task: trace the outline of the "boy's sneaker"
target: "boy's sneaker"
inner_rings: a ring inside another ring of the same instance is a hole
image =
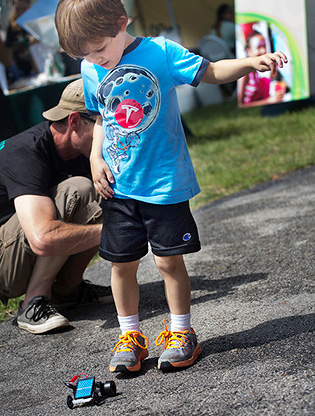
[[[108,304],[113,302],[113,298],[111,288],[110,286],[102,286],[94,284],[87,280],[81,282],[78,286],[76,286],[70,294],[64,295],[57,294],[53,289],[52,293],[52,297],[51,301],[57,309],[68,309],[77,307],[82,306],[88,306],[98,304]]]
[[[109,368],[110,372],[121,372],[126,373],[139,371],[141,368],[141,361],[148,357],[148,339],[141,333],[137,331],[129,331],[122,335],[119,336],[120,340],[116,345],[112,351],[115,353],[110,362]]]
[[[158,361],[158,369],[165,371],[170,371],[175,369],[189,366],[193,364],[202,351],[194,331],[192,327],[190,331],[179,331],[173,332],[169,331],[164,320],[165,330],[160,333],[155,342],[157,346],[161,345],[164,339],[165,340],[164,351]]]
[[[70,326],[68,319],[61,315],[57,311],[49,300],[46,296],[37,296],[32,299],[24,310],[20,304],[17,316],[17,323],[19,328],[24,329],[34,334],[41,334],[53,330]]]

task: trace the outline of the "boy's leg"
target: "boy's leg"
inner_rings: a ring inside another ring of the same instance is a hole
[[[141,333],[138,313],[139,299],[139,289],[137,281],[137,272],[139,264],[139,260],[136,261],[123,263],[112,263],[112,274],[111,279],[112,291],[118,316],[120,327],[122,334],[114,349],[115,353],[111,360],[109,368],[111,372],[121,372],[125,373],[139,371],[141,367],[141,361],[148,356],[148,339]]]
[[[182,315],[190,313],[190,304],[191,292],[190,281],[182,255],[178,255],[176,256],[172,256],[162,257],[154,256],[154,260],[157,267],[163,278],[165,285],[165,292],[170,311],[173,315]]]
[[[154,258],[156,265],[164,280],[165,284],[165,292],[171,315],[171,330],[169,331],[165,323],[165,331],[161,332],[156,341],[156,345],[160,345],[165,339],[165,344],[164,351],[160,357],[158,363],[158,368],[164,371],[169,371],[175,368],[191,366],[202,351],[194,331],[190,324],[190,281],[182,255],[176,256],[161,257],[155,256]]]
[[[138,313],[139,299],[139,289],[137,281],[137,272],[139,264],[139,260],[136,261],[123,263],[112,263],[111,281],[112,291],[118,316],[128,316],[133,315]]]

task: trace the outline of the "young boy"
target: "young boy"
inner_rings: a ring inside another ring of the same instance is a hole
[[[103,196],[103,230],[99,255],[112,262],[111,284],[122,335],[114,350],[110,365],[110,372],[131,372],[140,370],[142,360],[148,356],[148,339],[141,333],[138,313],[139,295],[137,280],[137,271],[140,260],[147,252],[150,243],[156,265],[164,280],[166,296],[171,314],[171,327],[161,332],[156,341],[157,346],[165,342],[164,350],[158,361],[158,368],[164,371],[192,365],[202,351],[190,322],[190,283],[183,259],[184,254],[199,251],[200,245],[196,225],[189,208],[189,200],[200,191],[189,155],[181,122],[175,87],[185,83],[197,86],[200,81],[212,83],[225,83],[233,81],[254,70],[263,71],[273,69],[288,59],[280,52],[252,58],[211,63],[189,52],[179,45],[163,38],[134,38],[126,32],[128,18],[120,0],[60,0],[56,12],[56,25],[61,45],[68,54],[74,57],[84,57],[81,68],[85,91],[86,107],[90,113],[97,116],[91,156],[91,164],[95,188]]]

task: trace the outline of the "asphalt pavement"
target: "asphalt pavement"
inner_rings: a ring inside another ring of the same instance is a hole
[[[163,327],[163,319],[169,320],[161,278],[156,270],[150,253],[141,261],[139,272],[140,294],[140,315],[143,333],[150,339],[149,356],[144,362],[140,373],[132,377],[110,374],[108,368],[111,352],[119,333],[114,305],[106,305],[80,308],[65,312],[73,327],[65,332],[42,335],[33,335],[14,326],[11,318],[0,325],[0,415],[4,416],[123,415],[224,415],[295,416],[315,414],[315,387],[314,354],[315,304],[314,299],[315,255],[315,167],[310,167],[276,180],[262,184],[254,188],[214,202],[194,212],[201,238],[202,251],[185,257],[192,284],[192,323],[204,351],[195,364],[186,370],[172,373],[162,373],[155,368],[162,349],[153,343]],[[72,392],[63,383],[82,372],[95,377],[97,381],[115,381],[118,395],[106,399],[102,405],[77,407],[71,410],[66,406],[67,395]],[[110,265],[101,260],[86,272],[85,278],[99,284],[109,284]]]

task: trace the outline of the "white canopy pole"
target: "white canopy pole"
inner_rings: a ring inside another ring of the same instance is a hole
[[[171,0],[165,0],[168,12],[171,22],[173,29],[177,37],[181,40],[181,37],[178,28],[174,12],[172,5],[172,4]]]

